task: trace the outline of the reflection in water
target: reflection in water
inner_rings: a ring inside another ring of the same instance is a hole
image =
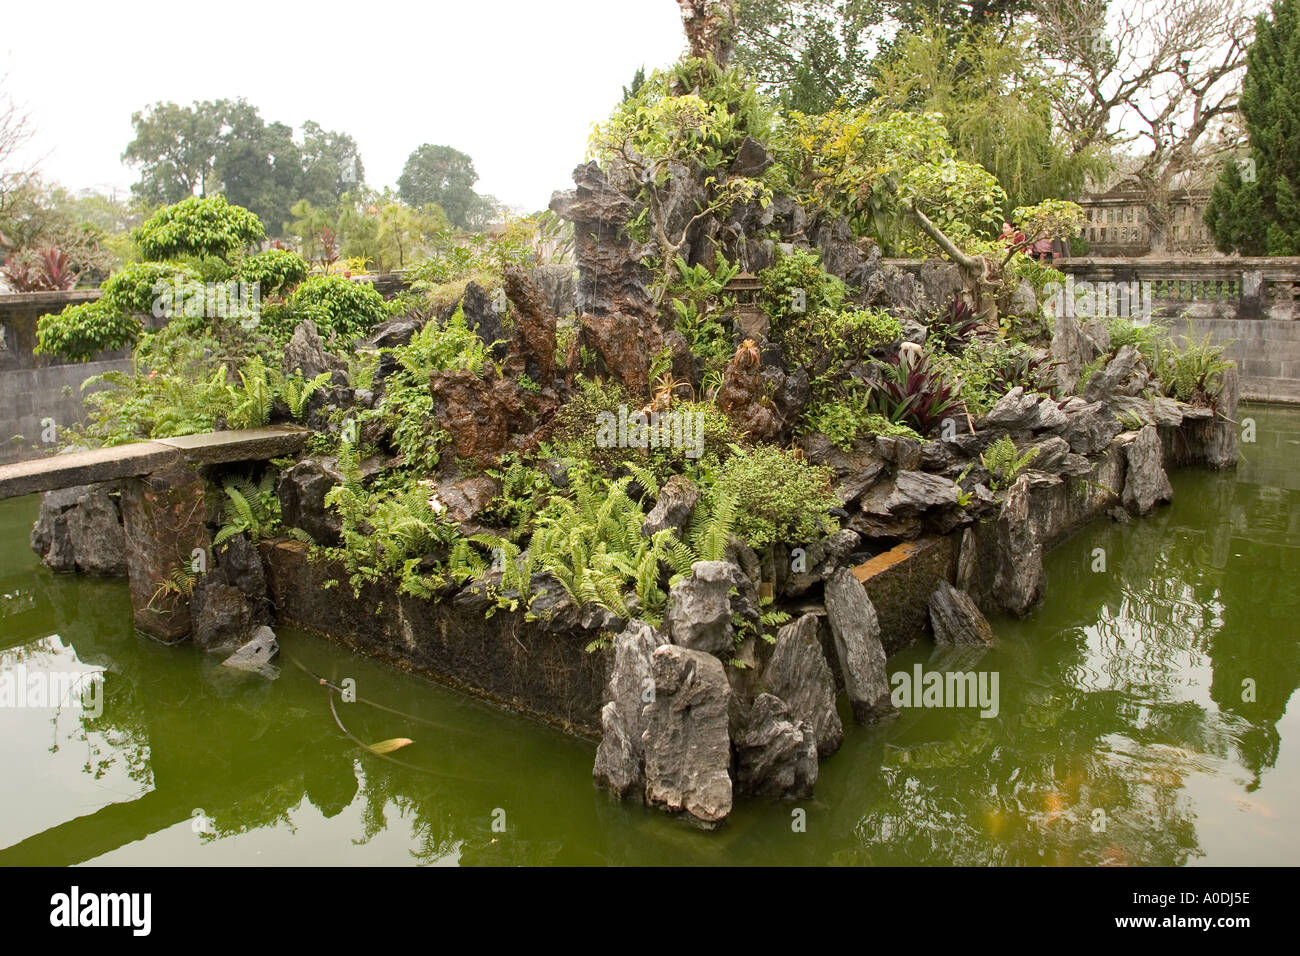
[[[910,709],[878,728],[849,727],[844,749],[824,764],[804,833],[791,828],[793,805],[743,799],[723,831],[705,835],[639,806],[613,804],[589,785],[592,747],[367,661],[305,634],[281,631],[285,652],[334,682],[351,677],[368,703],[338,704],[339,720],[361,741],[410,736],[416,742],[388,759],[363,751],[336,726],[325,687],[286,660],[277,682],[233,673],[188,648],[164,648],[134,635],[124,583],[51,575],[21,546],[37,506],[33,499],[0,504],[0,539],[12,543],[0,558],[0,668],[104,669],[104,713],[0,709],[0,756],[8,778],[25,782],[0,796],[0,863],[323,863],[514,864],[741,863],[1181,865],[1190,862],[1283,862],[1300,850],[1300,762],[1293,752],[1300,724],[1286,707],[1300,680],[1299,586],[1293,573],[1300,544],[1300,491],[1278,457],[1295,455],[1300,412],[1257,410],[1262,445],[1235,475],[1175,474],[1175,504],[1146,521],[1090,527],[1047,557],[1048,602],[1025,621],[995,620],[999,645],[982,654],[915,647],[890,659],[890,670],[998,672],[999,714],[986,720],[970,709]],[[1108,570],[1091,570],[1100,547]]]

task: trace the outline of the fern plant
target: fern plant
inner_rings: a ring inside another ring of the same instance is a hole
[[[273,374],[275,390],[284,401],[293,419],[299,421],[304,419],[307,405],[313,395],[327,384],[331,378],[331,372],[325,371],[308,381],[298,371],[288,378],[278,373]]]
[[[1009,435],[1004,435],[989,446],[981,456],[981,461],[990,475],[993,490],[1000,490],[1009,487],[1037,456],[1040,449],[1036,447],[1028,449],[1023,455],[1019,455],[1015,445]]]
[[[247,532],[254,542],[271,535],[280,521],[280,504],[274,489],[276,474],[268,470],[257,485],[246,479],[229,479],[223,483],[223,491],[226,497],[224,513],[224,523],[213,538],[213,545],[219,545],[235,535]]]

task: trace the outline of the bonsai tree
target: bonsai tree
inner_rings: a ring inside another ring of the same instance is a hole
[[[266,238],[266,231],[260,219],[252,212],[240,206],[229,204],[222,195],[202,197],[192,197],[162,209],[143,224],[136,233],[136,239],[144,258],[150,260],[171,260],[185,257],[216,258],[232,265],[233,257]]]

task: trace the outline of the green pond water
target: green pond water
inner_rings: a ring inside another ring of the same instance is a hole
[[[72,707],[0,706],[0,864],[1082,864],[1293,864],[1300,861],[1300,715],[1288,705],[1300,682],[1300,411],[1252,407],[1257,437],[1236,473],[1175,472],[1175,503],[1143,522],[1094,524],[1047,556],[1048,600],[1025,621],[996,619],[997,648],[964,658],[917,647],[890,659],[890,672],[948,669],[998,674],[998,714],[984,719],[975,709],[912,708],[879,727],[846,726],[845,746],[822,765],[814,799],[792,804],[742,798],[724,830],[706,834],[640,805],[612,803],[589,779],[595,747],[367,660],[314,636],[281,627],[281,677],[235,679],[188,645],[165,648],[133,633],[126,582],[54,575],[39,566],[26,541],[39,504],[35,497],[0,503],[0,674],[102,673],[100,716]],[[359,740],[414,739],[387,759],[363,751],[338,728],[327,691],[291,660],[336,681],[351,677],[363,702],[338,704],[338,719]]]

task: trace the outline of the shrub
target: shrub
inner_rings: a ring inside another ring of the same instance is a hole
[[[878,387],[871,393],[870,407],[894,422],[908,424],[923,436],[930,433],[946,413],[960,402],[958,387],[931,361],[929,356],[909,349],[901,351],[885,365],[886,374]]]
[[[738,449],[721,467],[709,492],[711,499],[732,498],[738,509],[735,532],[754,548],[763,548],[775,542],[803,543],[818,539],[836,530],[836,524],[827,511],[842,504],[834,492],[831,469],[812,465],[792,451],[766,445]]]
[[[239,265],[237,274],[240,281],[246,283],[258,283],[261,297],[276,296],[283,297],[306,278],[309,270],[308,263],[298,254],[289,250],[274,249],[245,258]]]
[[[694,463],[717,462],[728,453],[729,446],[740,436],[732,421],[711,403],[673,400],[670,412],[691,416],[683,420],[691,424],[686,444],[691,446],[697,433],[702,434],[702,452],[698,458],[692,458],[695,448],[670,445],[654,448],[622,447],[602,440],[602,428],[622,414],[632,416],[643,405],[619,385],[579,377],[576,393],[557,413],[553,441],[554,448],[559,456],[589,463],[606,475],[612,475],[630,462],[650,468],[658,479],[665,480],[670,474],[684,472]]]
[[[1211,345],[1212,336],[1209,332],[1199,341],[1193,338],[1190,320],[1187,334],[1183,336],[1181,346],[1170,340],[1156,342],[1153,359],[1154,371],[1164,393],[1191,404],[1209,405],[1222,386],[1222,373],[1233,366],[1233,362],[1222,358],[1229,344]]]
[[[265,238],[265,229],[260,219],[248,209],[228,203],[223,195],[191,197],[159,211],[139,228],[136,238],[144,259],[164,260],[187,256],[228,258],[233,254]]]
[[[37,326],[37,345],[34,351],[41,354],[58,355],[79,362],[88,361],[101,351],[117,349],[135,342],[141,331],[140,321],[135,316],[118,312],[100,301],[66,306],[62,312],[41,317]]]
[[[387,318],[387,311],[382,297],[370,284],[353,282],[344,276],[330,275],[309,277],[299,285],[288,299],[289,315],[284,317],[297,321],[313,319],[322,338],[335,338],[347,345]]]
[[[165,291],[163,287],[178,283],[196,283],[200,281],[200,275],[189,266],[162,262],[138,262],[124,266],[102,283],[103,296],[100,302],[113,311],[129,315],[144,315],[153,313],[158,296]]]
[[[997,490],[1009,487],[1023,470],[1038,456],[1039,448],[1031,448],[1022,455],[1018,454],[1015,444],[1008,434],[990,444],[981,456],[981,460],[990,475],[990,482],[993,489]]]
[[[792,314],[796,314],[796,300],[801,298],[804,312],[812,312],[824,308],[838,310],[848,291],[843,281],[827,273],[821,266],[819,253],[798,249],[779,258],[777,263],[759,273],[761,288],[759,303],[775,323],[780,323]]]

